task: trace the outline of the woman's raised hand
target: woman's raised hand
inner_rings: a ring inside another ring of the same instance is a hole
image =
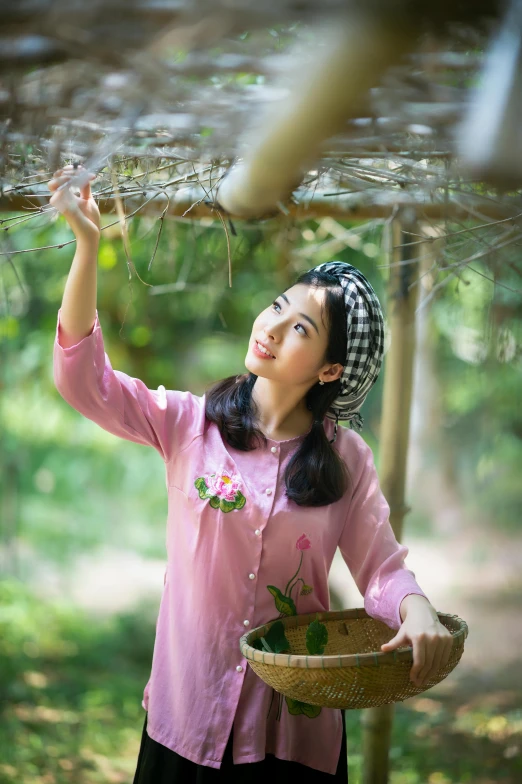
[[[96,175],[89,172],[80,165],[76,169],[70,164],[61,169],[55,171],[53,177],[48,183],[48,188],[53,194],[50,199],[50,203],[63,215],[73,231],[77,239],[83,238],[99,240],[101,229],[100,212],[91,192],[90,184]],[[80,196],[75,195],[71,190],[75,187],[80,189]],[[66,184],[73,180],[73,184],[69,186]]]

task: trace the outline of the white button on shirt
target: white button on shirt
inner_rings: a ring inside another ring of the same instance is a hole
[[[248,620],[244,620],[243,623],[244,626],[248,626],[250,625],[250,621]]]
[[[272,453],[276,453],[277,451],[277,447],[273,446],[272,448],[271,446],[271,451]]]
[[[255,579],[255,574],[251,573],[250,575],[249,573],[249,579],[251,580]]]
[[[243,668],[241,665],[237,665],[239,666],[236,666],[236,671],[238,672],[242,672]]]
[[[260,529],[256,529],[254,533],[255,533],[256,536],[259,536],[261,533]]]
[[[266,491],[265,491],[267,495],[271,495],[272,491],[271,489],[266,489]]]

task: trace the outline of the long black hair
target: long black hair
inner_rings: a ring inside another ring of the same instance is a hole
[[[307,407],[313,414],[314,424],[288,463],[285,472],[286,496],[301,506],[324,506],[339,500],[346,492],[350,476],[347,466],[337,450],[330,444],[325,432],[323,422],[327,410],[340,392],[341,382],[340,378],[320,386],[319,381],[307,391],[305,398]],[[252,391],[258,375],[248,372],[239,378],[234,375],[217,382],[206,392],[206,417],[217,424],[227,443],[238,450],[250,451],[267,442],[265,435],[257,427],[257,408],[252,398]],[[326,321],[328,332],[328,343],[322,363],[346,364],[347,324],[344,293],[336,278],[326,272],[312,269],[300,275],[293,285],[303,284],[326,290],[324,303],[321,308],[321,317],[326,310]]]

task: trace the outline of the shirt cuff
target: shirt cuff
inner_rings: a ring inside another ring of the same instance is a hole
[[[68,347],[62,346],[60,342],[61,335],[60,331],[61,327],[61,307],[58,311],[56,328],[55,341],[56,346],[63,352],[72,352],[84,343],[84,341],[89,341],[93,336],[97,328],[100,328],[100,325],[97,308],[95,312],[95,321],[90,333],[75,344]]]

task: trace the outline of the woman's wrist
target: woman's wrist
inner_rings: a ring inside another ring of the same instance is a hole
[[[427,598],[419,594],[412,593],[405,596],[401,602],[399,610],[401,621],[404,622],[408,614],[414,613],[429,614],[433,620],[439,620],[435,609],[427,599]]]
[[[101,232],[97,232],[93,229],[92,231],[79,231],[75,234],[77,246],[81,246],[90,249],[97,250],[98,248],[101,236]]]

